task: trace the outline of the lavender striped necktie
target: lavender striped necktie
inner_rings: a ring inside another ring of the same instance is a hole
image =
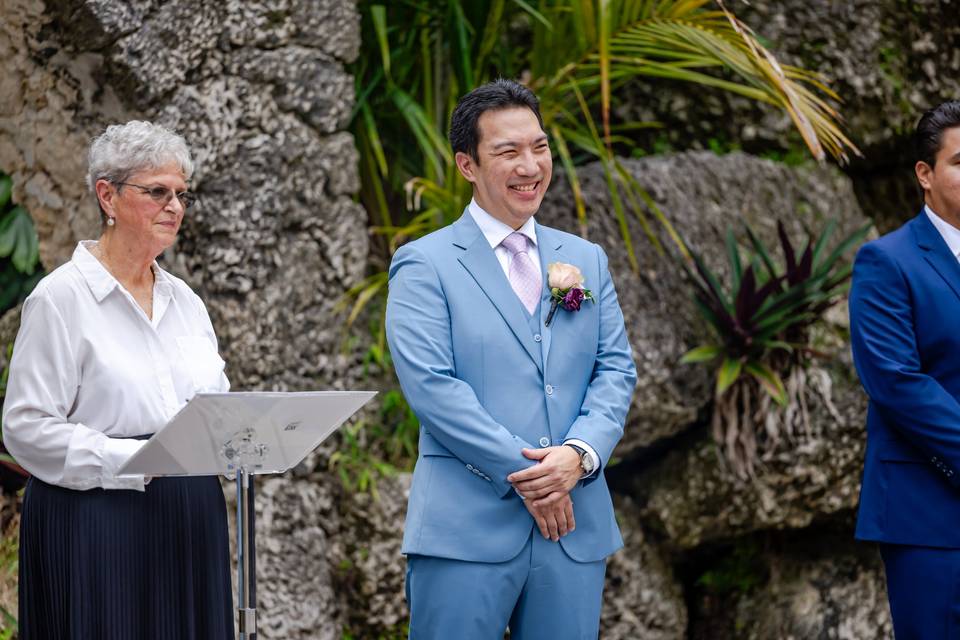
[[[520,232],[514,232],[505,238],[501,243],[510,253],[512,257],[509,268],[508,278],[512,288],[531,315],[538,305],[542,290],[542,279],[541,275],[534,265],[528,253],[529,239]]]

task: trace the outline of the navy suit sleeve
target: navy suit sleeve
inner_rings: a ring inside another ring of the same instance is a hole
[[[599,335],[595,362],[590,382],[585,394],[579,415],[568,430],[565,439],[579,439],[591,445],[600,457],[602,467],[606,465],[616,445],[622,436],[624,424],[631,401],[637,377],[636,370],[626,332],[622,313],[612,279],[609,273],[607,257],[601,248],[597,245],[598,271],[601,279],[596,298],[599,314]],[[599,474],[595,473],[582,481],[586,484],[596,479]]]
[[[938,381],[923,370],[913,320],[914,309],[908,282],[896,261],[875,243],[862,246],[855,261],[850,302],[850,322],[853,356],[861,382],[872,404],[903,437],[927,455],[941,458],[954,469],[960,469],[960,404]]]
[[[512,497],[516,495],[506,478],[509,474],[536,464],[521,454],[521,448],[535,448],[495,421],[483,407],[471,386],[457,377],[453,353],[450,317],[440,279],[433,265],[423,253],[411,245],[405,245],[396,252],[390,267],[386,323],[388,344],[402,390],[412,409],[432,436],[462,461],[482,470],[488,476],[495,491],[502,497]]]

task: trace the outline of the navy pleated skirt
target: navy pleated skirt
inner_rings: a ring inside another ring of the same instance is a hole
[[[128,490],[69,490],[31,478],[26,488],[21,517],[19,596],[19,636],[21,640],[232,640],[234,636],[228,534],[225,503],[217,476],[186,478],[154,478],[143,492]]]

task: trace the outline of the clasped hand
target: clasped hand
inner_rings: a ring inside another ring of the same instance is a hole
[[[576,485],[582,474],[579,455],[573,448],[566,446],[558,446],[539,449],[523,449],[522,453],[527,458],[539,461],[536,465],[509,475],[507,479],[525,500],[525,505],[537,524],[543,537],[557,541],[561,537],[574,530],[575,526],[572,501],[569,495],[570,490]]]

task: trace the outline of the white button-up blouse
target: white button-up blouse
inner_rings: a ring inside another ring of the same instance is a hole
[[[153,316],[150,320],[128,292],[88,250],[97,244],[89,241],[79,243],[70,261],[43,278],[23,305],[20,328],[13,351],[3,411],[3,443],[24,468],[42,481],[73,489],[144,489],[144,477],[115,477],[119,466],[145,442],[123,438],[156,432],[198,391],[227,391],[229,387],[213,328],[204,304],[185,283],[154,264]]]

